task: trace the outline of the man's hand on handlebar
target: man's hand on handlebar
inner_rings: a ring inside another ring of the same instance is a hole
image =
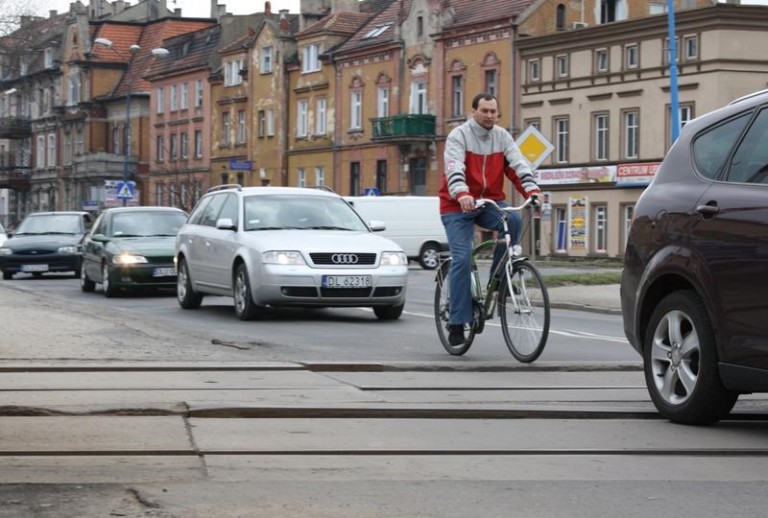
[[[466,213],[469,212],[473,212],[476,208],[475,199],[471,194],[466,194],[457,199],[461,208],[462,212]]]

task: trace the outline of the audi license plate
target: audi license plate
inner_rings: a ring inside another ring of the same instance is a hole
[[[168,277],[176,275],[176,269],[173,267],[157,267],[159,268],[154,268],[153,273],[153,277]]]
[[[49,270],[49,266],[46,264],[27,264],[21,266],[21,272],[46,272]]]
[[[342,275],[338,276],[330,275],[324,275],[322,278],[322,287],[327,288],[359,288],[370,287],[372,283],[372,279],[370,275]]]

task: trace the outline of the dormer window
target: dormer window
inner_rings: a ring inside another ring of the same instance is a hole
[[[367,39],[374,38],[380,35],[384,32],[389,28],[391,24],[384,24],[386,25],[381,25],[374,28],[364,35],[362,39]]]
[[[46,69],[54,67],[53,66],[53,49],[51,48],[46,48],[44,51],[44,66]]]

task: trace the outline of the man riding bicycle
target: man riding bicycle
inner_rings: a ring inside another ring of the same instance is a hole
[[[540,190],[534,179],[530,165],[525,159],[510,134],[496,123],[498,119],[498,100],[488,92],[476,95],[472,102],[472,117],[448,134],[444,155],[445,168],[442,184],[439,190],[441,218],[446,231],[452,258],[450,273],[451,297],[449,327],[449,341],[453,346],[465,343],[464,326],[472,322],[472,307],[470,263],[475,225],[491,230],[501,231],[502,227],[498,214],[492,209],[475,211],[475,198],[490,198],[505,207],[504,176],[510,179],[517,190],[527,198],[539,194]],[[521,224],[519,212],[508,213],[509,227],[514,243],[518,243]],[[495,247],[492,271],[504,255],[503,247]]]

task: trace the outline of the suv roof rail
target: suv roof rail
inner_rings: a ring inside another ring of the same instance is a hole
[[[210,187],[206,192],[208,193],[213,192],[220,190],[230,189],[235,188],[239,191],[242,190],[242,185],[238,184],[220,184],[222,185],[218,185]]]
[[[735,99],[728,104],[729,106],[761,95],[768,93],[768,89],[763,89],[743,96],[736,99]]]

